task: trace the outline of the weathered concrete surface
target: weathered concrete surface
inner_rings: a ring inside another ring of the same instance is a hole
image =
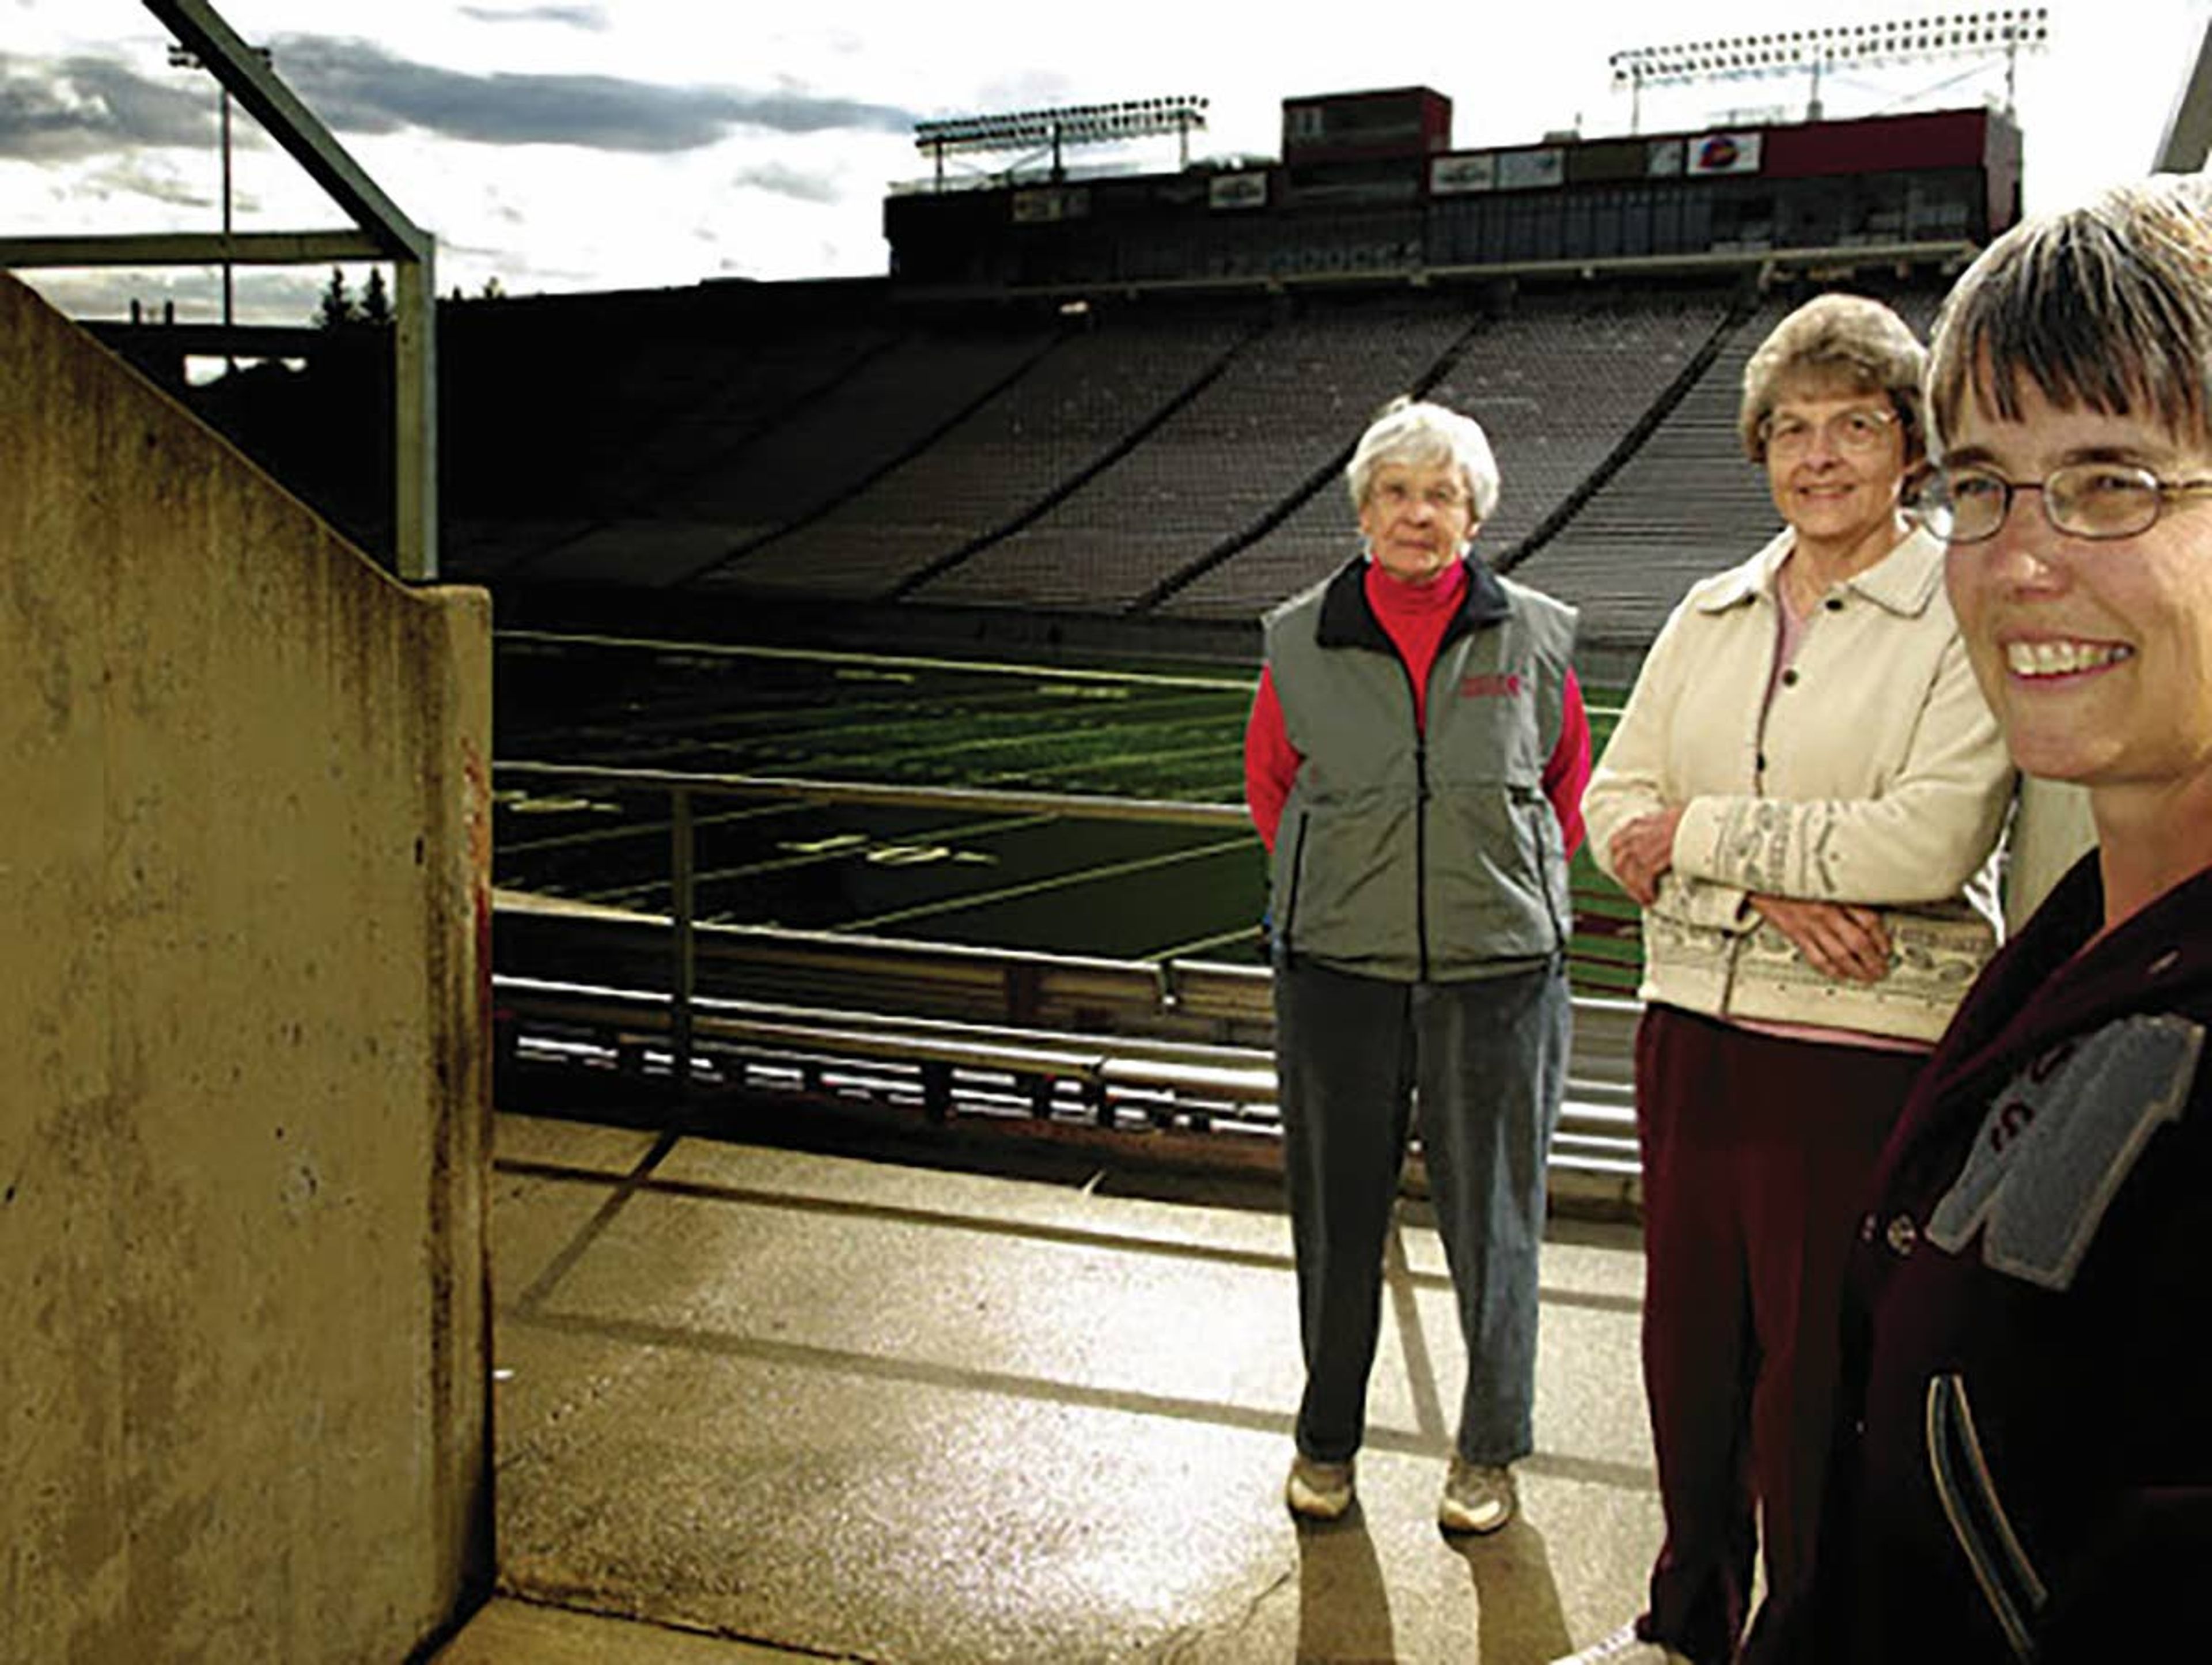
[[[752,1665],[799,1657],[788,1650],[502,1598],[486,1605],[452,1644],[437,1655],[435,1665]]]
[[[1331,1528],[1298,1529],[1279,1502],[1300,1370],[1287,1224],[1265,1192],[1175,1201],[1122,1194],[1112,1172],[1058,1184],[502,1115],[494,1177],[501,1586],[523,1599],[819,1656],[919,1665],[1009,1662],[1547,1661],[1632,1614],[1660,1536],[1636,1348],[1642,1267],[1634,1226],[1556,1223],[1545,1246],[1537,1452],[1522,1468],[1523,1518],[1492,1540],[1450,1542],[1432,1524],[1462,1366],[1439,1242],[1413,1208],[1395,1238],[1358,1511]],[[525,1665],[538,1655],[473,1626],[447,1665]],[[637,1659],[691,1660],[696,1635],[659,1656],[644,1631],[628,1633]]]
[[[408,592],[384,576],[249,464],[3,273],[0,277],[0,889],[9,927],[0,944],[0,1655],[11,1661],[398,1661],[447,1624],[488,1570],[485,1225],[489,605],[476,591]]]

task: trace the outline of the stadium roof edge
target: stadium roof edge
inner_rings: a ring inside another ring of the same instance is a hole
[[[1965,240],[1737,250],[1640,257],[1587,258],[1364,270],[1037,285],[894,285],[893,300],[904,303],[1021,300],[1071,301],[1112,295],[1134,299],[1148,294],[1270,294],[1298,290],[1416,288],[1528,277],[1598,279],[1622,276],[1643,276],[1741,272],[1756,274],[1762,282],[1787,271],[1828,273],[1878,266],[1963,267],[1980,252],[1978,245]]]

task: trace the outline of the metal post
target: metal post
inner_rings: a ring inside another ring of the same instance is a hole
[[[693,1042],[693,1006],[696,991],[696,964],[694,926],[695,902],[695,853],[691,794],[688,788],[678,787],[672,790],[672,927],[674,955],[671,1020],[672,1082],[679,1096],[688,1092],[690,1082]]]
[[[230,88],[223,88],[223,243],[230,243]],[[240,362],[230,349],[230,325],[238,321],[230,296],[230,254],[223,254],[223,370],[234,373]]]
[[[2212,22],[2208,22],[2193,67],[2185,79],[2166,119],[2152,167],[2158,173],[2196,173],[2202,169],[2212,148]]]
[[[431,582],[438,577],[437,408],[434,247],[427,241],[418,259],[396,259],[393,338],[395,356],[395,556],[399,576],[410,581]]]
[[[222,194],[222,233],[227,246],[234,232],[232,141],[232,102],[228,88],[223,88],[221,98]],[[225,360],[227,372],[235,372],[235,358],[230,349],[230,332],[234,324],[234,264],[227,253],[222,264],[222,319],[225,332]]]

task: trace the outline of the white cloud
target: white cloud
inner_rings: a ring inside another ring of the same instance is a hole
[[[389,0],[368,11],[313,0],[217,0],[223,15],[246,40],[264,44],[400,208],[441,237],[441,286],[476,289],[494,274],[510,289],[684,284],[721,271],[774,278],[882,272],[881,199],[892,183],[928,174],[898,111],[924,116],[1188,92],[1211,99],[1211,122],[1192,154],[1275,154],[1285,96],[1424,82],[1450,95],[1460,145],[1522,143],[1577,121],[1586,134],[1626,131],[1631,101],[1610,83],[1606,55],[1623,48],[1796,26],[1765,0],[1452,8],[1378,18],[1321,13],[1318,25],[1176,0],[1130,0],[1081,15],[1009,0],[842,0],[835,9],[703,7],[688,0]],[[166,65],[163,33],[136,0],[13,0],[0,90],[0,223],[20,234],[212,227],[217,185],[209,78]],[[2208,0],[2141,0],[2121,14],[2093,0],[2051,0],[2053,50],[2018,66],[2031,208],[2143,169],[2206,21]],[[338,215],[292,161],[240,122],[235,206],[244,229],[331,228]],[[1855,115],[1929,93],[1954,104],[2002,93],[2002,64],[1951,61],[1828,82],[1830,113]],[[1696,126],[1726,107],[1802,109],[1808,87],[1797,76],[1646,92],[1644,127]],[[1892,0],[1832,0],[1814,22],[1841,23],[1916,15]],[[1175,165],[1172,139],[1118,153],[1152,167]],[[288,274],[250,291],[291,305]],[[212,291],[208,274],[183,274],[176,295]]]

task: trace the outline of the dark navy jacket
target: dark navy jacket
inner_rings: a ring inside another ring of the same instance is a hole
[[[2212,1016],[2212,872],[2185,883],[2086,949],[2101,922],[2102,890],[2094,854],[2075,870],[1978,981],[1932,1058],[1892,1136],[1855,1251],[1847,1293],[1835,1463],[1811,1607],[1785,1627],[1790,1657],[1876,1662],[2212,1658],[2212,1067],[2203,1056]]]

